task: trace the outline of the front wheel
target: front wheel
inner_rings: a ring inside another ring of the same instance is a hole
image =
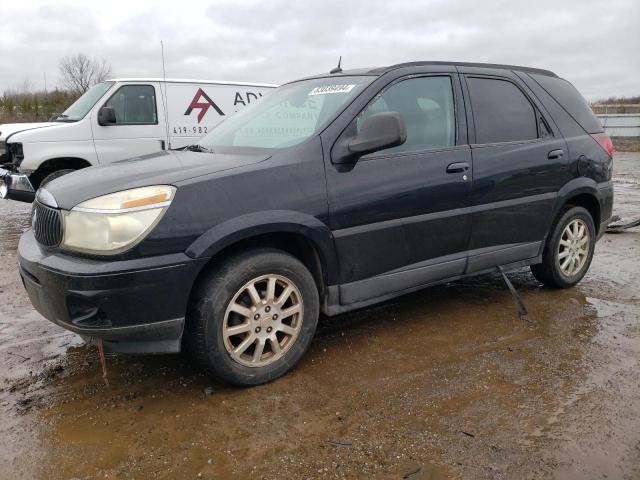
[[[560,215],[553,227],[544,249],[542,263],[531,266],[532,273],[538,280],[548,286],[556,288],[568,288],[577,284],[585,275],[591,263],[595,247],[596,237],[595,225],[590,213],[582,207],[568,206]]]
[[[284,374],[294,366],[306,351],[315,332],[319,313],[319,296],[313,277],[303,264],[295,258],[279,250],[260,249],[245,252],[233,257],[212,269],[199,285],[187,319],[187,338],[192,352],[203,368],[211,375],[229,383],[242,386],[256,385],[270,381]]]

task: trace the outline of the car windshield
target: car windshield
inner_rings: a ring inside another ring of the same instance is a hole
[[[358,76],[342,76],[338,77],[306,80],[284,85],[271,92],[258,102],[248,107],[222,123],[198,141],[198,145],[213,151],[218,147],[240,147],[281,149],[301,143],[318,131],[344,105],[364,89],[376,77]]]
[[[95,85],[88,90],[77,100],[60,115],[56,119],[56,121],[78,121],[85,117],[86,115],[111,87],[115,82],[102,82]]]

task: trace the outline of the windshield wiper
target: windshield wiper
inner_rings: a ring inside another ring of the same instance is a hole
[[[193,144],[184,147],[179,150],[182,150],[195,152],[210,153],[214,153],[213,151],[201,145],[197,144]]]

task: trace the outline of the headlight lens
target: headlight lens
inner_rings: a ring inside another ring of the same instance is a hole
[[[138,188],[115,193],[95,198],[81,203],[68,212],[64,212],[64,232],[62,247],[70,250],[92,254],[105,255],[120,253],[134,246],[146,236],[160,220],[172,201],[175,193],[175,187],[164,185]]]

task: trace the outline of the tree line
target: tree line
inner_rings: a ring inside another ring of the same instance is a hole
[[[640,96],[631,96],[629,97],[611,97],[595,101],[590,105],[595,114],[635,114],[640,113]]]
[[[79,53],[62,58],[59,63],[60,86],[48,91],[44,89],[34,90],[28,80],[19,88],[6,90],[0,97],[0,123],[46,121],[61,113],[87,90],[95,84],[105,80],[111,76],[111,66],[103,59],[89,57],[83,53]]]
[[[640,95],[636,96],[624,97],[610,97],[605,99],[597,100],[593,105],[611,105],[615,104],[620,105],[627,104],[625,105],[640,104]]]

